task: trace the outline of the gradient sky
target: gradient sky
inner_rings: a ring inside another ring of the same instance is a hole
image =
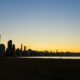
[[[0,0],[0,33],[2,36],[2,43],[7,44],[7,41],[11,39],[14,41],[12,42],[16,44],[16,47],[20,47],[21,43],[22,43],[28,47],[26,48],[30,48],[36,50],[50,50],[55,51],[56,49],[60,51],[71,51],[80,52],[80,0]]]

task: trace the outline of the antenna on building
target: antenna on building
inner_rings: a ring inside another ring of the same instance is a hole
[[[1,43],[1,33],[0,35],[0,45]]]

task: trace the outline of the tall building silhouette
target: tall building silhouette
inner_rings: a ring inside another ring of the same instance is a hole
[[[26,51],[26,46],[24,46],[24,51]]]
[[[21,46],[21,52],[23,48],[23,47],[22,43]]]
[[[15,52],[15,44],[14,45],[13,43],[12,48]]]
[[[0,44],[0,56],[4,56],[5,54],[5,45],[4,44]]]
[[[7,46],[8,44],[8,47],[6,51],[6,56],[13,56],[13,49],[12,40],[9,40]]]
[[[8,43],[8,49],[12,49],[12,40],[9,40]]]
[[[14,43],[12,46],[12,53],[13,51],[12,55],[15,56],[15,50],[16,52],[15,45]]]
[[[5,45],[3,44],[1,44],[1,33],[0,35],[0,56],[4,56],[5,54]]]

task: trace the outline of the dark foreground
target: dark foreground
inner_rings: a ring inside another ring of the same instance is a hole
[[[57,59],[59,60],[53,59],[54,60],[50,59],[26,59],[10,58],[3,58],[5,59],[0,59],[0,80],[63,80],[61,79],[66,80],[80,80],[80,60],[61,60]]]

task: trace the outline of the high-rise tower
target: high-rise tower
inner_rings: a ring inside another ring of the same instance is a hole
[[[12,40],[9,40],[8,43],[8,49],[12,49]]]
[[[21,43],[21,52],[23,49],[23,45]]]

